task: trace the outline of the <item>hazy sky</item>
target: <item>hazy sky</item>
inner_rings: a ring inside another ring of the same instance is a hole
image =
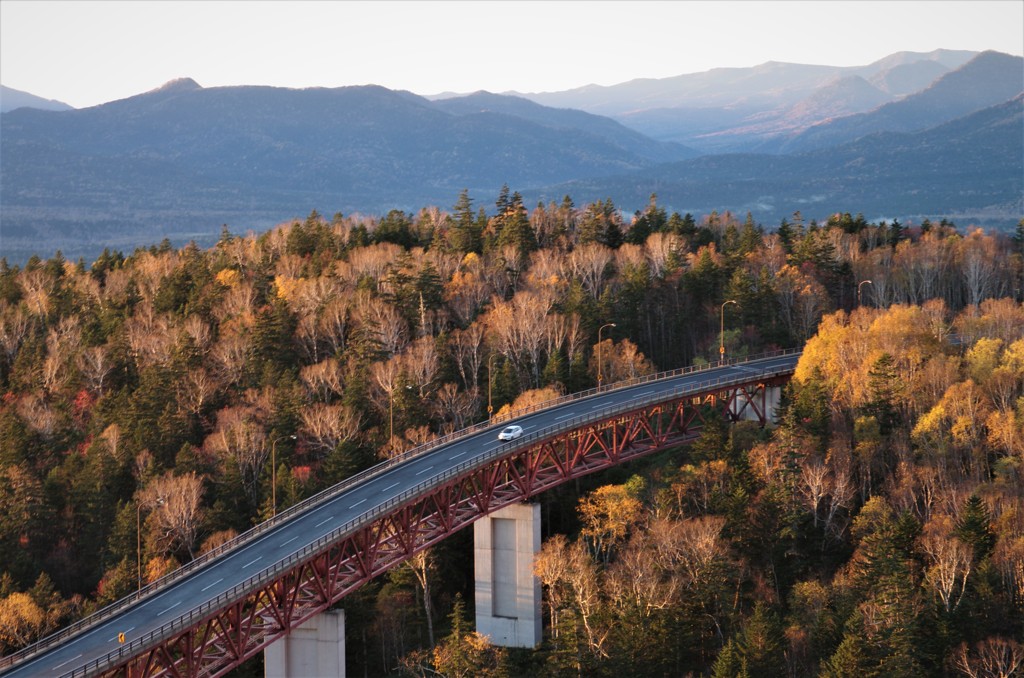
[[[251,84],[294,87],[374,84],[426,94],[480,90],[532,92],[564,90],[593,83],[607,85],[642,77],[660,78],[725,66],[753,66],[769,60],[846,66],[866,64],[899,50],[928,51],[938,48],[999,51],[1024,55],[1024,1],[887,1],[705,2],[689,1],[621,2],[616,0],[555,2],[537,0],[316,2],[230,1],[92,1],[0,0],[0,84],[82,108],[147,91],[177,77],[191,77],[204,87]]]

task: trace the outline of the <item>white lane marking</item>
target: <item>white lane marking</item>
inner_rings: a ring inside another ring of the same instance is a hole
[[[54,667],[52,670],[56,670],[65,665],[69,663],[82,657],[84,655],[80,654]]]
[[[181,604],[180,600],[164,610],[160,612],[159,612],[157,616],[161,616],[167,612]]]
[[[417,476],[427,472],[434,468],[433,466],[430,466],[416,473]]]
[[[453,460],[466,454],[466,451],[464,451],[450,457],[449,456],[449,460]]]
[[[334,516],[332,515],[327,518],[319,523],[316,524],[315,527],[319,527],[333,520]]]
[[[258,556],[258,557],[242,566],[242,570],[262,559],[262,556]]]
[[[574,411],[566,414],[557,416],[556,415],[555,420],[558,420],[574,416],[575,415]]]
[[[604,403],[599,404],[593,405],[591,409],[595,409],[608,406],[608,404]]]
[[[279,545],[279,548],[282,548],[288,544],[298,539],[298,536],[295,536]]]
[[[650,390],[650,391],[634,394],[636,396],[641,396],[650,395],[656,392],[654,390]]]
[[[351,509],[356,507],[367,501],[367,499],[365,498],[348,507]]]
[[[126,634],[136,628],[137,627],[133,626],[119,633],[123,633]],[[108,642],[112,642],[118,639],[118,635],[114,637],[110,638]]]
[[[382,493],[387,491],[399,485],[399,484],[400,483],[396,482],[392,484],[384,488],[383,487]]]
[[[201,589],[202,593],[209,589],[223,581],[223,578],[221,578],[216,581],[212,583]]]

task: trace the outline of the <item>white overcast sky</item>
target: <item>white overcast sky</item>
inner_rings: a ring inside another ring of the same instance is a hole
[[[614,0],[554,2],[541,0],[276,2],[272,1],[95,1],[0,0],[0,84],[82,108],[138,94],[178,77],[192,77],[202,86],[257,85],[296,87],[376,84],[426,95],[448,91],[537,92],[569,89],[593,83],[610,85],[636,78],[659,78],[723,67],[753,66],[769,60],[842,66],[866,64],[897,51],[930,51],[937,48],[996,51],[1024,55],[1024,0],[962,1],[699,1],[622,2]]]

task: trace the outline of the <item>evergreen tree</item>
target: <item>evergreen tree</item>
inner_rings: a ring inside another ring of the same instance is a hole
[[[415,238],[412,231],[412,221],[404,211],[392,209],[379,223],[373,234],[374,243],[389,242],[397,244],[406,249],[411,248],[415,243]]]
[[[694,462],[714,461],[720,459],[729,459],[731,451],[728,446],[729,438],[728,427],[723,417],[715,410],[711,410],[706,414],[699,438],[691,444],[690,455]]]
[[[651,194],[647,208],[643,212],[637,211],[634,216],[634,220],[625,238],[626,242],[633,244],[643,244],[653,232],[665,230],[667,219],[665,210],[657,205],[657,195]]]
[[[696,230],[696,224],[692,214],[687,213],[685,216],[680,216],[677,212],[673,212],[666,224],[666,231],[678,235],[689,238],[695,234]]]
[[[712,674],[713,678],[751,678],[744,665],[739,648],[738,643],[735,639],[730,638],[726,643],[717,657],[712,669]]]
[[[889,353],[885,353],[876,360],[869,371],[868,378],[869,399],[865,406],[866,413],[874,417],[879,423],[882,435],[888,435],[900,421],[899,411],[897,405],[902,387],[897,371],[894,357]]]
[[[498,224],[497,247],[513,246],[523,255],[527,255],[537,248],[536,236],[534,232],[520,194],[516,191],[508,201],[504,212],[500,213],[497,219]]]
[[[898,243],[906,237],[904,228],[897,219],[894,219],[892,224],[889,228],[887,242],[891,247],[895,248]]]
[[[476,219],[472,207],[472,201],[469,196],[468,191],[464,189],[460,194],[458,200],[453,208],[453,216],[454,221],[449,238],[449,243],[454,250],[464,253],[472,252],[481,253],[482,232]]]
[[[502,187],[495,203],[496,209],[496,213],[499,217],[508,211],[510,204],[510,189],[506,182]]]
[[[739,234],[736,248],[734,254],[740,256],[744,256],[755,251],[761,246],[763,239],[763,229],[754,223],[752,216],[748,211],[746,219]]]
[[[471,633],[465,611],[465,607],[461,594],[457,594],[449,620],[451,625],[451,633],[434,649],[434,664],[439,673],[454,678],[471,678],[481,675],[485,667],[485,658],[479,645],[470,640]]]
[[[785,651],[786,647],[784,631],[780,619],[764,602],[757,601],[753,614],[744,626],[737,648],[740,659],[743,674],[751,676],[783,676],[786,672]]]
[[[1024,256],[1024,218],[1022,218],[1016,226],[1015,232],[1011,239],[1014,245],[1014,249],[1017,254]]]
[[[921,525],[908,513],[897,515],[882,497],[875,497],[867,502],[854,522],[852,532],[859,540],[855,561],[859,566],[854,573],[854,592],[861,602],[846,625],[843,641],[829,662],[826,675],[908,676],[922,675],[922,661],[925,645],[916,611],[920,605],[920,591],[912,568],[914,542]]]
[[[965,502],[956,525],[955,535],[963,542],[973,547],[973,556],[976,563],[990,555],[995,544],[995,535],[991,526],[991,516],[985,503],[977,494],[972,494]]]
[[[585,244],[591,242],[597,242],[612,248],[617,248],[623,243],[623,238],[619,215],[611,199],[604,201],[599,200],[589,205],[582,216],[578,232],[578,239],[580,244]]]

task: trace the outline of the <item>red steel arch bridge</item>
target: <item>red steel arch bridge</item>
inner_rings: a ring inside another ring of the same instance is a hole
[[[0,658],[0,672],[5,676],[219,676],[244,662],[309,618],[324,611],[370,579],[491,512],[533,496],[572,479],[695,439],[708,412],[715,410],[731,420],[769,421],[780,387],[792,377],[800,352],[794,350],[696,368],[686,368],[569,395],[517,414],[514,419],[495,424],[484,423],[434,441],[370,469],[293,507],[132,595],[15,654]],[[510,422],[523,426],[524,434],[514,441],[497,441],[496,432]]]

